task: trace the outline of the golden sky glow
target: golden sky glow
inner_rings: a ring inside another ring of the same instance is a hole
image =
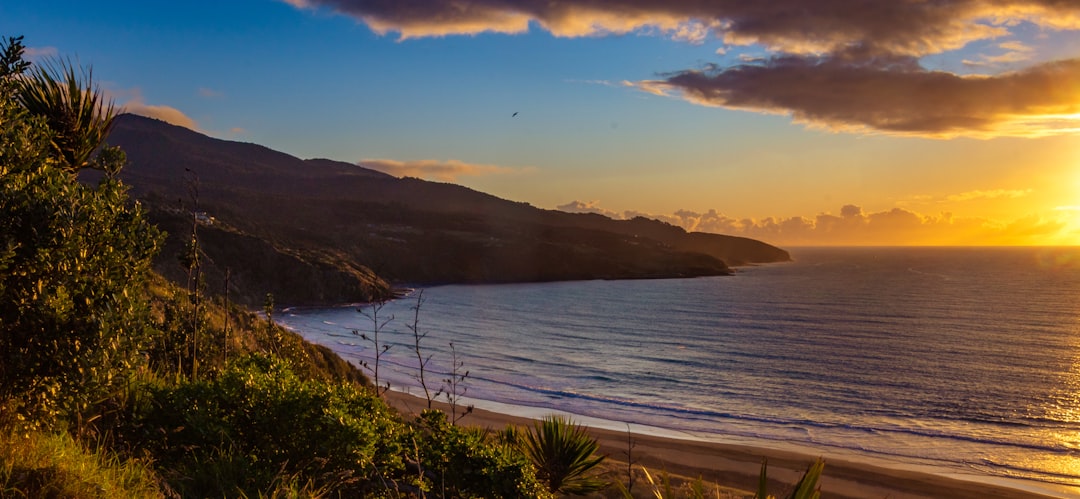
[[[121,1],[93,4],[61,0],[42,6],[5,5],[0,30],[26,36],[30,55],[75,54],[108,81],[107,88],[130,111],[160,118],[219,137],[258,143],[302,157],[330,157],[397,175],[456,182],[497,196],[550,209],[604,213],[614,217],[651,216],[686,228],[759,238],[780,245],[1020,244],[1031,245],[1080,244],[1080,3],[1051,0],[773,0],[581,0],[564,2],[483,0],[294,0],[218,3],[193,0],[167,11],[151,4]]]

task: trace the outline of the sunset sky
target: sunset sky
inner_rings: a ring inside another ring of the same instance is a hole
[[[0,36],[24,35],[30,61],[60,55],[93,67],[94,78],[126,110],[186,126],[219,138],[257,143],[304,158],[327,157],[403,175],[453,182],[541,208],[601,212],[617,218],[646,214],[690,229],[749,236],[780,245],[853,244],[1043,245],[1080,244],[1080,2],[1060,0],[770,0],[605,0],[571,1],[444,0],[80,1],[0,3]]]

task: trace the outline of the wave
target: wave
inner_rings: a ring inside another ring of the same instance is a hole
[[[491,383],[508,386],[554,399],[564,399],[590,402],[638,410],[638,412],[697,420],[712,421],[730,420],[740,422],[749,422],[775,426],[836,430],[866,434],[897,434],[924,437],[938,441],[948,440],[962,442],[995,445],[1048,452],[1056,454],[1080,456],[1080,450],[1062,443],[1058,444],[1044,444],[999,438],[982,437],[964,434],[954,431],[923,429],[894,425],[872,425],[852,423],[828,422],[802,418],[771,417],[714,410],[690,408],[671,404],[649,403],[623,398],[581,393],[569,390],[544,387],[477,377]],[[645,421],[631,421],[637,423],[645,423]]]
[[[452,340],[472,371],[470,395],[498,402],[545,407],[605,419],[713,434],[792,441],[868,455],[895,456],[902,462],[932,461],[962,470],[984,458],[1030,476],[1040,459],[1080,460],[1080,422],[1068,415],[1080,377],[1073,367],[1080,301],[1080,268],[1045,269],[1032,264],[1035,250],[899,249],[806,249],[792,264],[756,267],[738,280],[616,281],[513,286],[458,286],[425,289],[425,328],[439,338],[432,372],[448,370],[447,340]],[[282,320],[313,332],[308,337],[329,343],[356,341],[346,326],[360,323],[352,310],[296,310]],[[409,374],[409,359],[392,354],[383,361]],[[353,358],[365,357],[355,347],[340,345]],[[1003,475],[990,464],[980,464],[986,474]],[[403,301],[392,312],[412,305]]]
[[[984,459],[977,462],[969,463],[971,467],[977,469],[981,468],[985,471],[1000,476],[1030,479],[1054,484],[1072,486],[1080,486],[1080,475],[1067,473],[1057,472],[1015,463],[1006,464],[989,459]]]

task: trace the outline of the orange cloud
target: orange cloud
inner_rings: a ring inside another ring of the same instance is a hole
[[[1032,189],[1015,190],[999,189],[993,190],[976,190],[948,196],[946,198],[947,201],[958,202],[982,199],[991,199],[1004,198],[1013,199],[1026,196],[1032,193]]]
[[[106,89],[105,93],[108,98],[117,102],[117,106],[119,111],[162,120],[168,123],[197,131],[201,131],[197,122],[176,108],[165,105],[153,105],[147,104],[139,88],[118,90]]]
[[[522,173],[528,169],[516,169],[493,165],[471,164],[455,160],[442,161],[434,160],[402,161],[383,159],[366,159],[356,163],[360,166],[399,177],[409,176],[447,182],[453,182],[460,176],[474,176],[500,174]]]
[[[670,215],[653,215],[631,211],[618,215],[602,209],[595,203],[572,202],[558,207],[561,211],[599,213],[618,219],[629,219],[638,216],[655,219],[683,228],[688,231],[725,234],[752,238],[783,246],[852,245],[1034,245],[1073,244],[1065,218],[1034,215],[1005,223],[981,218],[958,218],[948,213],[929,215],[899,208],[878,212],[866,213],[856,205],[844,205],[838,215],[823,213],[811,218],[798,216],[789,218],[739,219],[726,216],[714,210],[702,213],[682,209]]]
[[[197,123],[178,109],[169,106],[161,105],[149,105],[139,102],[129,102],[122,106],[125,112],[162,120],[168,123],[198,131],[199,127]]]

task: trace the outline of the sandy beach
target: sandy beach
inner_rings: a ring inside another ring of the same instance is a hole
[[[676,477],[701,478],[711,488],[715,485],[733,489],[734,497],[739,497],[737,491],[744,491],[751,496],[756,487],[762,458],[768,458],[771,494],[782,496],[818,456],[758,447],[664,437],[642,433],[634,433],[628,437],[633,440],[632,457],[636,469],[643,466],[655,474],[664,471]],[[879,498],[902,499],[931,498],[1011,498],[1077,497],[1064,488],[1057,492],[1050,490],[1045,494],[1023,488],[1024,482],[1017,482],[1017,487],[999,485],[985,481],[962,480],[934,474],[890,468],[824,456],[826,467],[820,484],[823,498]],[[598,439],[601,453],[607,456],[606,467],[611,473],[611,479],[626,482],[628,432],[590,427],[590,432]],[[462,419],[459,424],[499,430],[509,424],[524,426],[533,424],[531,419],[476,408],[472,413]],[[426,407],[425,399],[404,393],[390,391],[384,396],[389,404],[405,414],[414,414]],[[634,488],[635,497],[651,497],[640,478]],[[436,403],[439,409],[447,410],[446,404]]]

